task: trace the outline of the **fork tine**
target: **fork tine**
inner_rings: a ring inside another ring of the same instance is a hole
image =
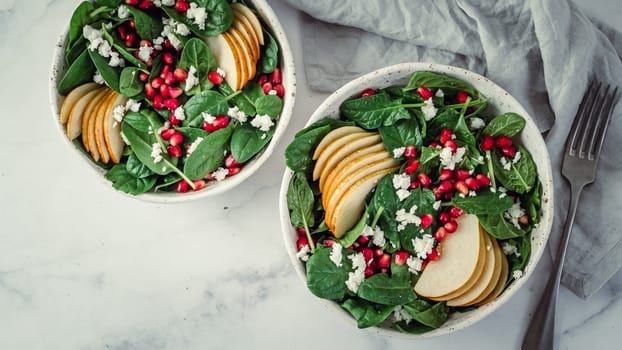
[[[595,120],[600,115],[603,104],[603,100],[605,99],[609,86],[603,86],[603,84],[599,83],[590,102],[590,107],[584,119],[585,123],[582,128],[581,133],[580,142],[577,149],[578,155],[581,158],[585,157],[587,150],[589,146],[588,140],[593,133],[595,124]]]
[[[597,159],[600,155],[606,134],[613,112],[613,108],[617,99],[618,91],[617,86],[612,93],[608,96],[602,111],[597,122],[598,123],[595,127],[595,131],[592,138],[591,145],[588,156],[591,159]]]
[[[579,130],[581,130],[586,115],[586,111],[590,109],[593,101],[593,96],[596,91],[600,88],[600,83],[598,83],[598,87],[596,89],[595,86],[596,82],[592,80],[585,93],[573,122],[570,133],[567,139],[566,152],[573,156],[577,148],[577,143],[576,143]]]

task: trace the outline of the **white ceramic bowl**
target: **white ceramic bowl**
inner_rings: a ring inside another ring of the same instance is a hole
[[[430,63],[404,63],[380,69],[365,75],[348,83],[327,98],[317,109],[310,118],[306,126],[326,116],[336,118],[339,114],[339,106],[346,100],[359,95],[361,91],[367,88],[382,88],[394,85],[405,85],[414,71],[429,71],[441,73],[466,81],[480,91],[489,101],[489,111],[496,114],[507,112],[515,112],[526,118],[526,125],[521,135],[520,141],[530,152],[537,166],[538,174],[542,184],[542,215],[540,225],[531,232],[531,257],[523,272],[523,277],[516,280],[494,301],[471,311],[451,314],[448,321],[441,327],[427,333],[417,335],[404,333],[389,328],[373,327],[367,329],[372,332],[383,335],[407,338],[423,338],[439,336],[465,328],[484,318],[510,299],[525,283],[534,270],[545,248],[551,228],[553,217],[553,191],[552,176],[549,156],[544,142],[533,120],[521,105],[507,92],[490,80],[478,74],[460,68]],[[287,168],[282,179],[280,194],[280,218],[286,249],[297,273],[306,286],[306,273],[304,265],[296,256],[296,245],[297,235],[290,222],[286,198],[287,189],[293,172]],[[336,303],[329,300],[316,298],[323,307],[343,316],[347,322],[356,328],[356,320]]]
[[[276,15],[266,0],[247,0],[246,2],[257,10],[258,14],[267,26],[271,29],[279,43],[280,65],[283,77],[283,83],[286,93],[283,99],[283,108],[275,132],[271,141],[262,151],[251,160],[245,164],[244,168],[236,175],[216,183],[211,183],[205,188],[199,191],[183,193],[163,192],[156,193],[150,192],[136,196],[128,195],[128,196],[150,202],[169,203],[183,202],[219,194],[235,187],[253,174],[271,155],[284,133],[293,112],[296,90],[295,68],[293,55],[285,33]],[[75,155],[81,159],[85,167],[93,170],[93,174],[102,181],[104,185],[116,191],[112,186],[111,182],[104,178],[105,170],[96,165],[89,156],[77,149],[67,138],[65,128],[59,121],[59,113],[64,97],[57,92],[57,83],[67,68],[64,62],[64,50],[67,38],[68,25],[58,41],[54,52],[49,85],[50,104],[57,127],[61,137]]]

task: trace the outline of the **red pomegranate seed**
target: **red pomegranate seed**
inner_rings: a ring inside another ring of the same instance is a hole
[[[367,247],[362,247],[364,248],[360,248],[359,252],[364,256],[364,261],[365,259],[366,264],[368,264],[372,261],[374,252],[373,254],[373,250]]]
[[[218,129],[226,128],[229,124],[229,118],[228,120],[227,116],[221,115],[216,117],[213,123],[214,126]]]
[[[146,47],[152,47],[153,45],[151,41],[144,39],[142,40],[140,40],[139,45],[141,47],[145,46]]]
[[[470,177],[464,180],[466,184],[470,191],[471,190],[476,191],[480,189],[480,185],[478,181],[474,178],[472,177]]]
[[[270,82],[266,82],[266,83],[262,85],[262,90],[266,96],[267,96],[272,89],[272,84]]]
[[[156,95],[153,99],[153,106],[154,108],[159,110],[164,108],[164,100],[162,96],[160,95]]]
[[[447,147],[451,149],[452,153],[454,153],[456,152],[458,147],[457,143],[453,140],[448,140],[442,145],[445,147]]]
[[[441,226],[440,228],[439,226],[434,235],[434,238],[438,241],[442,241],[446,235],[447,232],[446,232],[445,228]]]
[[[177,133],[176,129],[170,128],[161,131],[160,136],[161,136],[163,140],[168,141],[173,137],[173,135]]]
[[[183,134],[179,132],[175,132],[170,138],[169,140],[169,144],[173,146],[176,146],[182,144],[184,140],[184,138]]]
[[[483,151],[489,151],[493,149],[495,144],[494,139],[493,137],[489,135],[485,135],[482,140],[481,144],[480,145],[480,149]]]
[[[384,254],[384,250],[383,249],[379,247],[379,248],[374,249],[373,251],[374,257],[379,257],[383,255]]]
[[[416,180],[413,180],[412,182],[411,180],[410,187],[408,188],[413,189],[418,188],[420,186],[420,182]]]
[[[468,187],[465,182],[466,181],[457,181],[454,185],[454,189],[463,194],[463,195],[467,195],[469,191]]]
[[[172,65],[174,62],[174,56],[169,52],[165,52],[164,54],[163,52],[162,58],[163,62],[167,65]]]
[[[227,169],[228,171],[228,176],[232,176],[237,174],[241,171],[241,167],[232,167]]]
[[[306,229],[305,231],[304,227],[298,227],[297,229],[296,227],[296,232],[298,236],[305,236],[306,238]]]
[[[324,239],[323,242],[322,242],[324,246],[328,247],[332,247],[335,243],[335,241],[331,239]]]
[[[127,33],[125,40],[125,45],[128,47],[132,47],[136,44],[137,36],[135,33]]]
[[[454,233],[457,229],[458,225],[456,221],[455,220],[451,220],[443,225],[447,233]]]
[[[451,201],[451,200],[453,196],[454,192],[448,192],[443,195],[443,199],[446,201]]]
[[[457,169],[455,173],[456,173],[456,178],[459,180],[464,180],[470,176],[470,172],[467,170],[461,169]]]
[[[362,245],[366,245],[370,240],[369,236],[366,236],[362,235],[357,238],[357,242]]]
[[[265,74],[258,76],[257,84],[260,86],[263,86],[267,81],[268,83],[268,76]]]
[[[136,24],[134,20],[130,20],[128,23],[129,27],[133,29],[135,29],[136,28]]]
[[[153,99],[156,95],[157,94],[156,90],[152,87],[150,83],[146,83],[144,87],[145,92],[145,96],[149,99]]]
[[[512,139],[507,136],[503,135],[499,136],[495,139],[495,145],[500,148],[512,146],[513,144]]]
[[[375,272],[373,268],[369,266],[368,265],[365,269],[364,273],[366,278],[367,278],[375,274]]]
[[[204,188],[205,188],[206,184],[207,183],[203,180],[194,180],[193,182],[195,186],[194,190],[192,191],[198,191]]]
[[[159,90],[160,92],[160,96],[161,94],[164,99],[165,97],[165,99],[170,97],[169,89],[169,85],[165,84],[164,84],[162,85],[161,85]]]
[[[174,113],[171,113],[169,117],[169,122],[172,126],[176,126],[180,125],[180,120],[178,119],[177,118]]]
[[[176,83],[177,81],[172,72],[168,72],[165,76],[164,83],[168,85],[172,85]]]
[[[438,217],[440,222],[444,224],[448,222],[449,222],[450,218],[451,218],[449,213],[447,212],[441,212]]]
[[[394,261],[396,265],[401,266],[405,264],[410,255],[407,251],[401,250],[394,253]]]
[[[151,85],[154,89],[158,89],[164,84],[164,80],[158,76],[151,81]]]
[[[414,145],[407,145],[405,148],[404,152],[403,154],[406,159],[411,159],[416,157],[417,155],[417,151]]]
[[[140,9],[145,10],[149,9],[152,5],[151,0],[143,0],[138,6]]]
[[[125,40],[127,35],[127,30],[125,26],[122,25],[117,28],[117,31],[121,40]]]
[[[128,5],[135,6],[133,5],[138,5],[140,1],[141,0],[125,0],[125,3]]]
[[[422,86],[417,88],[417,92],[425,101],[433,96],[433,94],[431,90],[427,88]]]
[[[284,89],[283,85],[279,84],[273,86],[273,90],[277,93],[276,94],[279,98],[283,98],[285,93],[285,89]]]
[[[419,160],[412,160],[405,166],[404,170],[407,175],[410,175],[416,172],[419,166]]]
[[[183,89],[179,87],[169,87],[168,90],[168,92],[171,98],[177,98],[183,94]]]
[[[175,145],[169,145],[167,148],[168,154],[172,156],[173,157],[178,158],[182,156],[182,150],[180,146],[179,145],[173,146]]]
[[[361,94],[361,97],[367,97],[375,95],[376,91],[375,90],[371,88],[366,88],[368,89],[363,90]]]
[[[176,80],[182,82],[186,80],[188,76],[188,73],[183,69],[178,67],[178,68],[175,69],[173,73]]]
[[[477,181],[481,186],[486,187],[490,185],[491,181],[489,177],[483,174],[477,174],[476,177],[475,177]]]
[[[309,243],[307,237],[303,236],[302,236],[298,238],[296,243],[297,249],[297,251],[299,251],[303,249],[304,247],[309,245]]]
[[[456,218],[462,215],[463,214],[463,210],[457,207],[453,206],[451,208],[450,206],[449,212],[451,217]]]
[[[217,85],[221,84],[224,80],[224,79],[217,71],[213,70],[208,73],[208,79],[212,84]]]
[[[457,94],[457,102],[460,104],[464,104],[467,100],[469,96],[467,92],[463,91],[459,91]]]
[[[448,180],[444,180],[443,182],[442,180],[437,189],[440,195],[441,194],[445,193],[451,190],[453,186],[452,187],[452,183]]]
[[[175,7],[176,11],[182,13],[187,12],[189,8],[189,4],[188,2],[183,0],[180,0],[176,2]]]
[[[188,191],[189,189],[189,184],[184,180],[179,180],[181,181],[177,182],[175,190],[179,193],[184,193]]]
[[[224,163],[226,168],[235,167],[240,165],[242,163],[237,162],[231,153],[225,159]]]
[[[148,80],[149,76],[148,74],[144,72],[140,72],[139,77],[139,78],[142,82],[146,82]]]
[[[390,266],[391,261],[391,257],[389,254],[385,253],[377,259],[378,268],[381,269],[389,268]]]
[[[425,229],[430,226],[433,222],[434,221],[434,217],[430,214],[429,213],[421,216],[421,226],[424,230]]]
[[[453,136],[452,130],[447,128],[443,128],[440,133],[439,140],[441,144],[445,144],[448,141],[452,140],[452,134]]]
[[[505,147],[501,148],[501,152],[505,157],[513,159],[515,157],[516,153],[516,152],[515,148],[510,146],[511,147]]]
[[[439,259],[439,253],[437,248],[433,248],[431,252],[428,255],[427,253],[426,259],[429,261],[434,261]]]
[[[417,177],[420,183],[423,188],[428,188],[431,184],[431,180],[429,176],[423,173],[419,173]]]
[[[174,98],[171,98],[164,100],[164,104],[169,110],[173,111],[179,107],[179,105],[180,105],[178,100]]]
[[[453,171],[449,169],[442,169],[439,175],[439,180],[443,181],[446,180],[450,180],[453,176]]]
[[[215,131],[218,130],[212,123],[208,123],[207,121],[204,121],[201,126],[203,130],[210,133]]]
[[[282,82],[282,73],[280,69],[281,68],[276,67],[269,75],[269,80],[272,84],[276,85],[277,84],[281,84]]]
[[[439,143],[435,141],[431,141],[429,145],[429,147],[436,148],[440,146],[440,144]]]
[[[161,77],[159,78],[165,79],[167,75],[173,71],[173,67],[170,65],[165,65],[162,69],[162,70],[159,76]]]

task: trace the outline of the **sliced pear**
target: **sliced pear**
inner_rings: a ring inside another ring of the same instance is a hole
[[[495,288],[500,278],[502,270],[502,259],[503,253],[501,249],[498,244],[497,240],[493,237],[489,236],[493,247],[495,263],[494,269],[493,276],[486,287],[476,299],[469,303],[469,306],[479,303],[490,295]]]
[[[365,206],[365,199],[368,194],[384,176],[396,170],[398,168],[383,169],[368,175],[353,185],[344,195],[335,207],[331,230],[337,238],[341,237],[358,222]]]
[[[458,229],[453,233],[448,235],[442,242],[442,249],[440,259],[428,263],[414,287],[415,292],[424,297],[437,299],[460,290],[477,281],[482,269],[485,257],[484,238],[479,226],[479,222],[476,216],[470,213],[458,218]]]
[[[346,174],[352,172],[356,169],[355,165],[364,160],[371,158],[370,162],[381,159],[386,151],[384,146],[382,143],[379,143],[364,147],[353,152],[344,158],[329,172],[324,181],[324,185],[320,189],[321,193],[327,192],[331,192],[335,185],[335,180],[340,178]]]
[[[344,126],[335,129],[331,131],[323,137],[319,144],[317,145],[312,158],[314,160],[318,159],[319,156],[324,150],[327,147],[332,143],[344,136],[354,133],[361,132],[365,132],[365,130],[359,127],[355,126]]]
[[[252,59],[255,63],[259,60],[260,54],[259,47],[259,43],[257,38],[253,30],[247,22],[244,16],[234,14],[235,17],[232,26],[238,30],[242,34],[243,34],[249,44],[248,48],[250,52]]]
[[[105,144],[103,128],[103,123],[106,115],[110,112],[112,104],[114,103],[117,97],[118,93],[110,93],[107,97],[101,104],[100,108],[98,109],[97,113],[94,117],[94,138],[97,150],[100,156],[102,163],[107,164],[109,161],[110,157]]]
[[[233,3],[231,6],[234,11],[238,11],[247,18],[250,22],[254,31],[258,37],[258,41],[260,45],[264,45],[264,41],[263,30],[261,24],[259,20],[253,11],[246,6],[240,3]]]
[[[95,83],[86,83],[75,88],[66,96],[61,106],[60,113],[60,122],[63,124],[67,123],[72,109],[77,102],[89,92],[98,88],[102,86]]]
[[[205,40],[208,46],[214,55],[218,65],[225,73],[225,80],[231,87],[235,91],[239,90],[240,86],[241,77],[239,57],[234,53],[234,49],[224,36],[224,33],[213,37],[209,37]]]
[[[95,112],[98,107],[100,102],[106,97],[110,90],[106,88],[99,90],[99,93],[90,100],[85,108],[81,118],[81,128],[82,142],[86,150],[90,152],[90,145],[88,127],[88,120]]]
[[[500,276],[496,284],[490,294],[481,301],[475,305],[480,306],[486,304],[495,300],[502,292],[505,288],[505,285],[507,281],[509,273],[509,265],[507,259],[500,249],[501,255],[501,271]]]
[[[255,46],[254,51],[255,49],[257,56],[258,60],[260,55],[261,50],[258,36],[254,29],[254,28],[250,20],[239,11],[233,11],[235,20],[233,21],[244,25],[247,30],[253,38],[253,42]]]
[[[98,95],[101,91],[105,91],[105,89],[97,89],[93,90],[90,90],[81,97],[73,106],[70,111],[66,121],[67,124],[66,129],[67,136],[69,140],[73,140],[79,136],[82,132],[82,120],[85,110],[94,97]],[[76,90],[74,89],[72,92]]]
[[[351,152],[364,146],[376,143],[380,140],[379,134],[366,132],[354,132],[337,139],[326,147],[319,155],[313,169],[313,180],[318,180],[325,168],[329,168],[335,165],[338,160],[333,157],[332,156],[341,148],[357,140],[365,138],[365,142],[361,145],[354,143],[348,147],[351,151]]]
[[[125,143],[121,134],[121,123],[114,119],[113,110],[118,106],[123,105],[127,102],[127,98],[122,95],[118,95],[112,104],[111,108],[104,117],[103,125],[104,139],[107,151],[110,156],[110,160],[117,165],[120,161],[125,147]]]
[[[248,65],[245,60],[245,57],[239,44],[235,39],[230,32],[221,33],[225,39],[232,48],[236,62],[236,68],[239,72],[238,81],[238,89],[243,88],[248,80],[249,73],[248,69]]]
[[[93,113],[85,114],[83,124],[86,123],[86,131],[88,147],[90,153],[93,160],[98,161],[101,159],[97,146],[95,138],[95,122],[99,113],[101,109],[106,107],[105,104],[109,97],[112,92],[109,92],[97,105],[92,112]],[[85,134],[83,131],[83,135]]]
[[[237,42],[237,47],[241,56],[241,60],[246,63],[246,69],[247,75],[243,83],[244,87],[248,81],[254,78],[256,71],[256,63],[253,59],[249,49],[250,45],[247,40],[245,36],[241,33],[234,27],[230,27],[227,32],[232,38],[235,44]]]

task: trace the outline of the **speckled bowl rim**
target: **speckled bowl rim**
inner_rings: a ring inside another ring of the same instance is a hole
[[[112,183],[104,178],[105,170],[96,165],[89,156],[85,154],[72,144],[66,136],[65,128],[59,121],[59,111],[64,97],[58,94],[57,83],[60,78],[59,72],[64,72],[64,50],[68,29],[68,24],[64,29],[55,47],[50,73],[49,90],[49,100],[53,118],[58,131],[67,146],[82,160],[81,164],[93,171],[103,185],[117,192],[132,198],[155,203],[173,203],[186,202],[220,194],[234,188],[251,176],[265,163],[272,154],[283,136],[293,113],[296,94],[296,82],[294,58],[285,32],[278,18],[266,0],[247,0],[257,11],[259,15],[274,33],[279,43],[281,65],[283,77],[283,83],[286,93],[282,111],[272,139],[267,147],[246,164],[239,173],[220,182],[210,184],[204,189],[199,191],[183,193],[163,192],[156,193],[150,192],[136,196],[127,194],[112,187]]]
[[[306,126],[326,116],[337,117],[339,105],[344,101],[358,94],[367,87],[380,88],[397,84],[405,84],[412,73],[416,71],[431,71],[446,74],[469,82],[488,98],[493,112],[515,112],[525,117],[526,125],[520,140],[531,153],[536,163],[539,176],[542,183],[542,216],[540,225],[531,232],[531,257],[523,272],[523,277],[513,281],[495,301],[468,312],[452,314],[447,322],[439,328],[423,334],[406,334],[390,328],[371,327],[365,330],[383,336],[413,339],[429,338],[448,334],[465,328],[481,320],[507,302],[526,282],[533,272],[545,249],[553,221],[553,182],[550,158],[544,141],[533,119],[515,98],[503,89],[487,78],[471,71],[456,67],[431,63],[403,63],[376,70],[346,84],[331,95],[320,105],[309,119]],[[293,172],[287,168],[284,173],[280,191],[279,206],[282,231],[287,252],[300,279],[306,284],[306,274],[303,263],[296,257],[296,233],[290,222],[286,198],[287,188]],[[338,313],[351,325],[356,328],[356,320],[336,303],[329,300],[314,297],[322,307]]]

